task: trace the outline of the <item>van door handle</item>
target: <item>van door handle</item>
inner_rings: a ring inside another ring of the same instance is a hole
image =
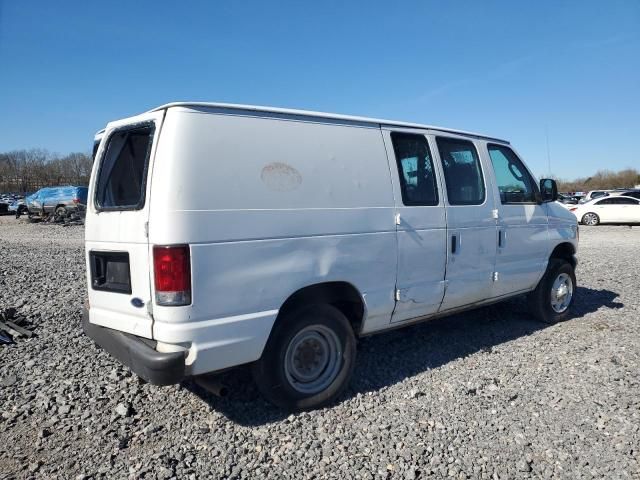
[[[507,239],[507,230],[503,228],[499,228],[498,231],[498,247],[503,249],[506,245]]]
[[[454,233],[451,237],[451,252],[452,254],[456,254],[457,248],[457,235],[455,234]]]

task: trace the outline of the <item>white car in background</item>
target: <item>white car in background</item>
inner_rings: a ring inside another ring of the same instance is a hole
[[[583,204],[596,199],[597,198],[605,197],[610,195],[613,190],[593,190],[591,191],[590,191],[583,197],[579,200],[579,204]]]
[[[640,200],[631,197],[623,196],[610,196],[603,198],[598,198],[586,203],[570,207],[569,209],[576,217],[579,223],[590,226],[594,226],[603,223],[614,223],[623,224],[640,223]]]

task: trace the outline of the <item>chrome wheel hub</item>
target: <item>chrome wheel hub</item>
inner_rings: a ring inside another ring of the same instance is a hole
[[[561,273],[554,282],[551,289],[551,308],[557,313],[562,313],[567,310],[571,302],[573,294],[573,283],[571,277],[565,273]]]

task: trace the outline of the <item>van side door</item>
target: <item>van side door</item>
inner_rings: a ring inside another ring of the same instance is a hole
[[[433,158],[427,138],[422,132],[395,130],[382,130],[389,161],[396,209],[397,253],[398,259],[395,298],[396,302],[392,318],[392,323],[437,313],[444,294],[444,275],[446,263],[446,229],[444,205],[439,184],[439,172]]]
[[[491,297],[496,253],[496,221],[494,217],[494,200],[490,176],[483,174],[488,167],[484,165],[478,153],[478,143],[464,137],[453,136],[437,133],[433,139],[436,146],[443,173],[447,227],[447,249],[446,288],[444,298],[440,311],[445,311],[481,302]]]
[[[549,243],[548,218],[545,206],[539,202],[539,193],[537,183],[513,149],[506,145],[489,143],[486,146],[493,172],[494,180],[497,187],[494,192],[498,213],[498,225],[496,266],[497,278],[493,286],[493,296],[497,297],[534,288],[545,270],[550,252]]]

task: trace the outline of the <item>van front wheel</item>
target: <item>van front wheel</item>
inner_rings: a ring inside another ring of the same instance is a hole
[[[546,271],[535,290],[529,294],[528,299],[530,309],[535,318],[545,323],[553,324],[566,319],[568,315],[575,298],[576,284],[576,279],[573,266],[569,262],[559,259],[551,258]]]
[[[252,367],[254,381],[265,398],[279,407],[289,410],[303,410],[317,408],[328,404],[337,398],[347,385],[355,365],[356,347],[355,337],[349,321],[341,311],[331,305],[317,304],[295,310],[278,320],[270,336],[262,356]]]

